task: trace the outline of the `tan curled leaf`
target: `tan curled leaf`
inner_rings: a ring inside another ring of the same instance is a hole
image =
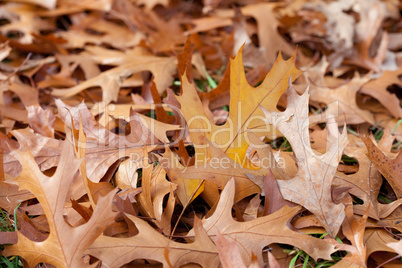
[[[348,142],[345,128],[341,137],[334,140],[325,154],[321,155],[317,155],[312,149],[310,144],[309,133],[308,104],[309,94],[307,89],[303,95],[299,96],[289,81],[288,98],[288,104],[287,109],[283,112],[270,112],[263,108],[268,122],[272,124],[281,131],[286,138],[290,143],[295,156],[298,167],[298,171],[296,176],[289,180],[278,180],[279,187],[284,198],[288,200],[302,205],[317,216],[323,226],[332,237],[336,236],[345,216],[343,204],[335,204],[331,197],[331,188],[336,169],[341,158],[343,150]]]
[[[236,241],[229,240],[218,231],[217,232],[217,238],[215,244],[216,242],[217,249],[219,253],[219,257],[223,268],[245,268],[247,267],[244,263],[242,259],[240,251]]]
[[[154,81],[160,93],[162,93],[173,81],[173,75],[176,71],[176,61],[174,57],[159,57],[151,55],[138,48],[137,50],[128,51],[127,53],[119,53],[118,56],[122,58],[120,62],[117,63],[118,66],[109,70],[105,71],[94,77],[85,81],[74,87],[66,89],[54,89],[52,93],[54,96],[67,98],[68,97],[73,96],[86,89],[97,86],[102,88],[102,98],[104,102],[109,103],[112,101],[117,101],[119,91],[125,79],[134,74],[144,71],[149,71],[153,73],[154,77]],[[113,64],[113,62],[106,62],[109,64]]]
[[[402,194],[402,151],[400,151],[396,158],[392,159],[385,155],[373,142],[369,137],[361,137],[366,145],[368,153],[368,157],[374,165],[381,173],[385,178],[391,186],[398,198],[400,198]]]
[[[178,267],[190,263],[196,263],[204,267],[218,267],[219,263],[219,259],[217,250],[215,246],[203,229],[200,222],[195,221],[195,241],[191,243],[180,243],[170,240],[158,232],[146,222],[134,216],[126,215],[135,225],[139,232],[137,235],[127,238],[110,237],[102,235],[89,247],[87,253],[100,259],[103,263],[112,267],[119,267],[131,261],[139,259],[144,259],[157,261],[161,263],[166,267]]]
[[[330,259],[330,254],[336,250],[334,245],[338,243],[331,239],[325,240],[318,239],[289,229],[289,223],[292,219],[300,210],[300,206],[292,207],[284,206],[273,214],[255,219],[247,222],[239,222],[234,220],[232,216],[232,209],[234,197],[235,185],[233,178],[226,185],[221,195],[219,202],[213,215],[208,218],[202,220],[204,229],[215,242],[217,238],[217,232],[219,232],[225,237],[237,242],[242,258],[247,266],[251,263],[253,255],[257,256],[260,266],[263,264],[262,253],[263,248],[273,243],[278,243],[289,244],[302,249],[315,259],[319,258]],[[194,237],[194,230],[190,230],[187,237]]]
[[[57,267],[85,267],[82,259],[86,248],[102,233],[104,228],[113,220],[115,214],[112,210],[112,201],[115,191],[112,192],[98,201],[98,205],[89,221],[85,224],[73,229],[65,220],[63,216],[64,205],[69,192],[68,189],[72,182],[78,176],[78,169],[81,161],[75,158],[71,145],[67,142],[63,142],[61,157],[56,171],[52,177],[48,177],[41,172],[30,151],[15,151],[15,156],[20,162],[22,166],[21,174],[16,178],[16,182],[21,190],[28,190],[35,195],[45,213],[49,225],[50,231],[49,237],[44,242],[35,242],[18,232],[18,242],[14,245],[5,247],[3,254],[7,256],[16,255],[20,256],[26,261],[30,267],[34,267],[41,262],[51,264]]]

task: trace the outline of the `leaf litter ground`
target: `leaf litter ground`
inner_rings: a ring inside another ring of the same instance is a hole
[[[204,267],[394,267],[401,264],[401,215],[402,159],[400,150],[402,141],[401,74],[402,67],[400,3],[396,1],[364,0],[343,1],[172,1],[167,0],[43,1],[25,0],[0,3],[0,80],[2,91],[0,105],[0,133],[2,164],[0,180],[0,262],[3,267],[190,267],[196,265]]]

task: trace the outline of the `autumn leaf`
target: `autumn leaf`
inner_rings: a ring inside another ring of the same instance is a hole
[[[141,0],[20,0],[0,2],[0,225],[0,263],[10,267],[50,266],[55,267],[141,267],[145,266],[186,267],[361,267],[400,266],[400,237],[402,229],[402,210],[400,162],[402,145],[401,94],[401,6],[399,1],[365,0],[230,1],[214,0],[195,1]]]
[[[402,69],[398,69],[394,71],[386,70],[378,79],[374,79],[364,85],[360,90],[361,93],[367,94],[375,98],[382,103],[384,107],[388,109],[391,114],[396,118],[402,118],[402,108],[400,107],[399,100],[396,95],[391,93],[387,90],[388,86],[394,84],[401,85],[401,81],[398,77],[402,74]]]
[[[209,236],[216,240],[219,233],[226,238],[236,242],[246,265],[250,264],[253,253],[258,258],[260,265],[263,263],[261,253],[263,248],[272,243],[292,244],[308,252],[313,258],[320,258],[329,259],[332,252],[334,252],[335,243],[310,237],[291,230],[288,226],[289,221],[301,210],[299,206],[291,208],[286,206],[271,215],[262,217],[246,222],[237,222],[232,218],[231,211],[233,205],[234,191],[234,180],[232,179],[226,185],[224,190],[221,195],[218,205],[213,215],[208,218],[202,220],[202,224]],[[186,237],[194,237],[194,230],[190,230]]]
[[[127,215],[128,218],[135,223],[135,225],[138,230],[138,234],[128,238],[108,237],[101,234],[88,250],[88,254],[98,258],[108,265],[119,267],[133,260],[142,259],[148,259],[157,261],[161,263],[165,266],[171,266],[175,267],[195,262],[204,267],[217,267],[219,263],[218,253],[214,244],[205,232],[200,222],[195,224],[195,240],[191,243],[180,243],[172,241],[156,231],[146,222],[134,216]],[[108,245],[106,248],[104,245]]]
[[[33,242],[19,232],[18,233],[18,241],[15,245],[9,246],[2,252],[7,256],[14,255],[18,255],[22,257],[26,260],[30,267],[34,267],[38,264],[43,262],[59,267],[84,266],[82,258],[84,254],[84,250],[101,234],[103,230],[113,219],[115,215],[111,209],[111,202],[115,192],[114,191],[99,200],[98,205],[91,218],[86,224],[73,228],[64,220],[63,215],[64,204],[67,197],[69,187],[78,174],[78,168],[81,162],[74,157],[71,144],[64,142],[62,146],[61,158],[56,171],[52,177],[48,177],[41,172],[32,155],[29,150],[25,151],[14,151],[15,156],[20,162],[22,166],[21,174],[14,180],[21,190],[28,190],[35,195],[42,207],[46,215],[50,230],[49,237],[43,242]]]
[[[208,148],[208,140],[214,142],[225,153],[239,165],[246,168],[257,169],[246,157],[246,152],[249,145],[248,129],[259,136],[267,135],[274,133],[274,130],[269,128],[263,120],[262,111],[257,107],[261,104],[271,110],[276,110],[276,105],[280,97],[286,89],[286,82],[290,76],[294,80],[300,73],[295,66],[295,55],[290,59],[285,62],[279,54],[277,61],[260,86],[254,88],[248,84],[244,72],[244,68],[242,62],[242,50],[240,50],[237,56],[230,61],[230,93],[229,118],[225,124],[219,126],[214,124],[205,112],[193,84],[188,83],[186,75],[182,75],[182,96],[175,96],[181,106],[180,110],[189,127],[190,137],[196,152],[196,163],[203,162],[207,162],[212,156]],[[187,193],[190,198],[194,192],[200,182],[195,180],[190,188],[194,190]]]
[[[228,241],[218,230],[217,234],[217,238],[216,241],[217,249],[219,253],[221,262],[222,263],[222,267],[226,268],[233,267],[240,268],[244,268],[246,267],[242,259],[239,248],[236,242],[234,241]]]
[[[183,94],[176,97],[181,105],[181,112],[189,125],[190,131],[190,136],[197,152],[200,160],[207,158],[208,154],[197,147],[205,145],[208,139],[217,144],[224,152],[241,165],[246,167],[250,165],[245,156],[248,145],[246,137],[248,128],[254,131],[258,128],[264,130],[265,124],[261,118],[263,114],[258,108],[259,105],[263,106],[270,110],[275,111],[277,102],[287,87],[286,81],[292,76],[292,80],[296,79],[300,73],[294,65],[295,61],[295,55],[290,59],[285,62],[280,54],[273,67],[264,80],[261,85],[255,88],[249,85],[245,77],[242,61],[242,50],[240,50],[236,57],[230,61],[230,102],[229,109],[230,111],[228,120],[223,126],[217,126],[210,121],[203,110],[201,103],[196,93],[194,86],[187,81],[185,76],[182,77],[182,87]]]
[[[288,97],[288,106],[284,112],[269,112],[265,108],[261,108],[265,113],[268,122],[272,124],[282,132],[292,146],[298,167],[298,172],[296,176],[289,180],[277,180],[282,194],[285,199],[302,205],[316,215],[323,226],[332,237],[336,236],[343,221],[345,216],[343,204],[334,204],[331,195],[331,188],[333,179],[344,148],[345,148],[348,142],[345,127],[342,135],[332,143],[326,153],[322,155],[317,155],[311,148],[308,129],[309,124],[308,113],[308,103],[309,95],[308,88],[300,97],[296,92],[289,80]]]
[[[402,180],[401,182],[402,174],[402,167],[401,163],[402,159],[402,154],[400,151],[395,159],[391,159],[384,154],[372,141],[369,137],[362,137],[362,141],[363,140],[367,148],[369,158],[376,167],[383,175],[392,187],[398,197],[400,197],[402,193]]]
[[[324,86],[312,86],[310,91],[311,101],[324,103],[328,105],[336,105],[337,107],[339,116],[337,118],[339,124],[347,123],[348,124],[358,124],[363,122],[367,122],[374,125],[374,117],[369,111],[363,110],[359,108],[356,102],[356,94],[360,89],[363,85],[369,81],[369,77],[359,77],[357,74],[352,80],[339,87],[332,89],[328,88]]]
[[[93,116],[84,103],[74,107],[67,107],[61,100],[57,100],[56,104],[59,110],[59,118],[64,122],[68,129],[74,128],[79,129],[80,116],[83,124],[83,130],[87,138],[85,155],[86,167],[88,178],[94,182],[98,182],[106,172],[109,167],[121,158],[132,155],[133,161],[140,161],[143,157],[144,149],[141,147],[146,144],[150,152],[155,146],[153,144],[158,139],[143,124],[139,118],[135,116],[131,122],[132,135],[126,136],[116,135],[98,123]]]
[[[74,87],[66,89],[54,89],[52,94],[59,97],[70,97],[88,88],[96,86],[101,86],[103,93],[103,100],[107,103],[113,101],[117,101],[119,89],[123,85],[123,81],[131,75],[144,71],[151,71],[154,75],[154,80],[160,93],[162,93],[173,80],[171,77],[175,71],[175,59],[171,57],[158,57],[151,55],[143,49],[137,49],[123,53],[114,52],[117,56],[122,58],[119,66],[102,73],[97,76],[87,80]],[[114,62],[108,62],[109,65]]]

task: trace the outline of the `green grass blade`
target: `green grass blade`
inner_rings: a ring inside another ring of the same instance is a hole
[[[291,268],[295,267],[295,264],[298,258],[302,251],[299,251],[292,259],[290,263],[289,264],[289,268]]]
[[[309,255],[307,255],[305,259],[303,264],[303,268],[307,268],[308,263],[309,259]]]
[[[14,268],[18,266],[16,266],[7,258],[3,256],[0,256],[0,261],[1,259],[0,263],[2,263],[6,264],[8,268]]]

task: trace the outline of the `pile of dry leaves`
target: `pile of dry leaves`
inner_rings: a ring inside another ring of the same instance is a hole
[[[395,267],[401,265],[402,197],[402,107],[402,37],[401,2],[397,0],[297,0],[293,1],[225,0],[184,1],[172,0],[12,0],[0,3],[0,146],[2,162],[0,173],[0,260],[2,267],[148,267],[152,266],[175,267],[329,267]]]

